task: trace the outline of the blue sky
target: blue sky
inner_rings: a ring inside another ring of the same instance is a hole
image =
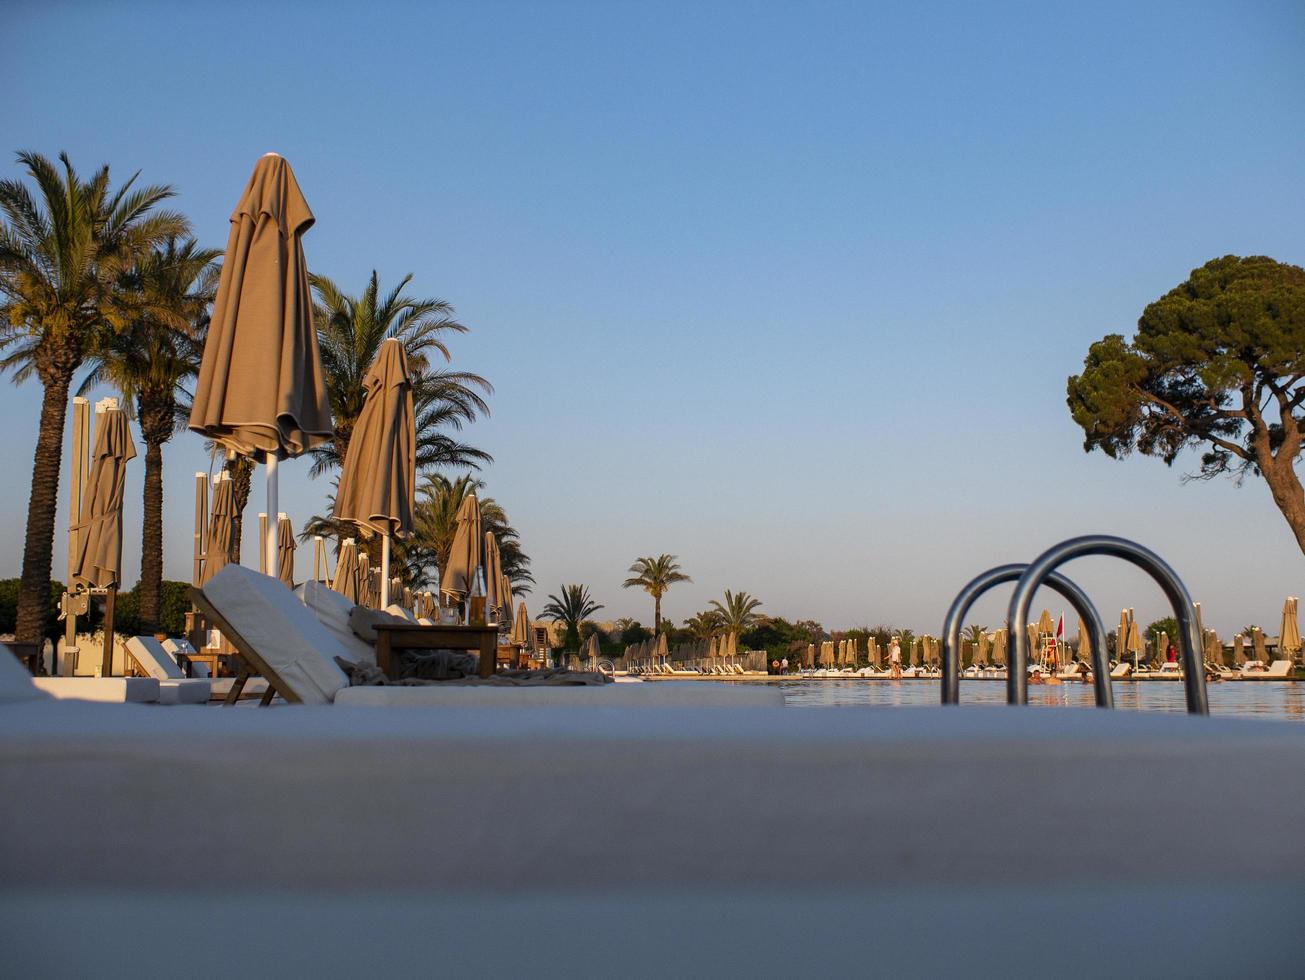
[[[1218,629],[1276,623],[1283,595],[1305,592],[1305,563],[1261,482],[1188,484],[1158,461],[1086,455],[1064,405],[1064,383],[1097,337],[1131,330],[1142,307],[1212,256],[1238,252],[1304,263],[1305,11],[1293,4],[812,4],[104,5],[44,3],[8,6],[9,150],[68,151],[78,166],[172,183],[203,242],[224,245],[228,215],[258,155],[274,149],[289,158],[318,220],[304,242],[310,267],[357,292],[373,267],[387,284],[412,271],[414,292],[447,298],[474,332],[452,342],[455,365],[491,378],[493,415],[467,433],[497,459],[483,474],[520,529],[539,581],[532,609],[562,582],[586,582],[609,614],[651,618],[651,601],[619,585],[635,556],[675,552],[695,581],[669,593],[666,614],[682,620],[728,588],[752,591],[770,612],[843,626],[888,621],[936,632],[954,591],[983,567],[1030,557],[1065,536],[1098,530],[1134,536],[1172,561]],[[11,464],[0,473],[0,575],[18,573],[38,399],[36,385],[0,387]],[[184,433],[166,448],[166,575],[188,576],[192,473],[207,466],[200,438]],[[1124,603],[1159,616],[1160,595],[1129,569],[1089,560],[1071,569],[1111,623]],[[320,508],[327,487],[295,461],[283,467],[282,505],[298,523]],[[139,506],[128,505],[124,569],[130,582],[139,566]],[[975,612],[995,624],[1002,601]]]

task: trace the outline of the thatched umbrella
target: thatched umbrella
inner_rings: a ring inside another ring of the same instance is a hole
[[[1299,626],[1297,605],[1298,601],[1296,597],[1288,597],[1285,601],[1283,610],[1281,627],[1279,636],[1278,655],[1280,659],[1295,660],[1301,649],[1302,644]]]
[[[333,515],[340,520],[349,521],[382,536],[379,606],[383,608],[390,604],[390,550],[392,538],[406,538],[412,535],[416,470],[416,443],[412,385],[406,353],[402,341],[390,337],[383,341],[364,379],[364,400],[348,446],[336,492]]]
[[[350,538],[343,540],[338,554],[334,578],[331,584],[332,589],[347,598],[356,605],[362,603],[363,593],[359,572],[359,558],[355,540]]]
[[[268,514],[277,514],[277,464],[280,459],[294,458],[335,436],[313,322],[308,275],[301,238],[315,221],[287,161],[276,154],[267,154],[258,161],[230,219],[230,231],[192,403],[188,426],[239,454],[266,463]],[[266,540],[260,543],[270,574],[277,574],[277,536],[271,528]]]

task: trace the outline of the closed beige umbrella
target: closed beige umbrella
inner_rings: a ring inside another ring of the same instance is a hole
[[[233,481],[224,475],[213,485],[212,502],[203,554],[203,561],[199,584],[201,588],[235,557],[232,553],[236,510]]]
[[[659,634],[656,641],[655,656],[657,659],[664,663],[669,653],[667,636],[664,632]]]
[[[260,158],[230,218],[230,230],[190,414],[189,427],[240,454],[256,458],[267,464],[268,514],[278,513],[276,467],[279,459],[296,457],[333,437],[333,427],[312,317],[311,298],[301,238],[315,221],[287,161],[274,153]],[[261,546],[271,569],[276,559],[276,536],[272,532]]]
[[[528,646],[530,641],[530,633],[529,620],[525,603],[521,602],[518,606],[510,638],[512,644],[518,646]]]
[[[121,583],[122,514],[127,463],[136,456],[125,412],[119,409],[108,408],[96,413],[91,463],[82,496],[77,531],[77,559],[71,576],[74,583],[92,589],[115,588]]]
[[[339,551],[332,588],[355,604],[362,604],[362,591],[359,573],[359,558],[355,540],[351,538],[344,541]]]
[[[1281,627],[1279,637],[1278,655],[1280,659],[1295,660],[1301,648],[1301,639],[1298,618],[1297,597],[1288,597],[1284,604]]]
[[[1078,658],[1082,663],[1092,665],[1090,637],[1083,619],[1079,616],[1078,621],[1077,654]]]
[[[989,659],[990,642],[988,633],[984,632],[980,634],[972,660],[972,666],[986,666]]]
[[[994,634],[991,658],[994,665],[1001,666],[1006,665],[1008,634],[1005,628],[999,630]]]
[[[294,570],[296,543],[292,525],[287,515],[279,513],[277,530],[278,550],[278,578],[290,588],[294,588]]]
[[[457,523],[454,540],[446,567],[441,572],[441,591],[461,603],[470,597],[475,587],[477,573],[482,563],[483,538],[479,505],[474,493],[468,493],[462,502],[456,519]]]
[[[867,654],[868,662],[876,669],[881,669],[881,653],[876,637],[869,637],[867,644]]]
[[[812,642],[807,645],[804,663],[804,667],[808,669],[814,668],[816,656],[815,651],[815,646]]]
[[[364,401],[348,446],[335,498],[334,515],[382,536],[381,573],[382,588],[377,602],[383,607],[389,604],[390,548],[392,538],[409,538],[413,531],[416,439],[412,384],[405,348],[398,339],[390,338],[383,341],[363,381]]]
[[[486,605],[487,615],[493,610],[495,622],[502,622],[502,617],[510,616],[510,606],[504,611],[502,585],[501,563],[497,541],[492,532],[485,530],[482,550],[486,589]]]
[[[1220,669],[1225,667],[1222,646],[1215,630],[1211,629],[1204,634],[1204,640],[1205,660]]]
[[[506,574],[501,571],[501,555],[500,558],[500,584],[499,593],[502,598],[503,606],[503,615],[505,623],[511,616],[511,612],[513,605],[513,594],[511,583]]]
[[[1261,629],[1257,628],[1252,631],[1252,642],[1255,659],[1264,664],[1268,664],[1268,657],[1264,634]]]
[[[1136,656],[1140,656],[1143,652],[1143,645],[1141,637],[1140,630],[1136,621],[1130,614],[1128,641],[1128,652]]]
[[[1239,633],[1234,635],[1233,642],[1234,665],[1240,667],[1246,664],[1247,660],[1244,647],[1244,635]]]
[[[1152,658],[1157,667],[1167,661],[1167,652],[1169,644],[1169,638],[1167,632],[1161,631],[1157,634],[1156,647]]]

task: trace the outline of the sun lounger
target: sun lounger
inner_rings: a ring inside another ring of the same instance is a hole
[[[47,699],[51,696],[37,687],[33,682],[32,676],[10,647],[6,644],[0,644],[0,703]]]
[[[135,636],[126,641],[126,651],[140,670],[159,682],[159,702],[165,704],[191,704],[207,702],[211,693],[210,681],[203,679],[187,679],[174,659],[170,657],[162,645],[153,636]]]
[[[267,682],[270,690],[291,703],[410,706],[473,703],[473,699],[502,696],[505,703],[516,704],[515,696],[527,690],[530,703],[613,705],[612,692],[619,687],[624,693],[616,696],[619,701],[697,704],[710,695],[711,685],[681,684],[598,685],[584,688],[555,686],[534,688],[450,683],[416,686],[351,687],[336,659],[350,660],[346,650],[309,609],[277,579],[230,564],[194,594],[195,603],[228,638],[240,654]],[[741,705],[782,704],[782,693],[762,685],[740,694],[734,685],[735,692],[727,703]],[[492,686],[499,694],[476,693]],[[671,688],[659,694],[654,692],[660,687]],[[661,674],[672,670],[663,664]]]
[[[1110,676],[1115,679],[1128,677],[1133,671],[1132,665],[1127,663],[1118,663],[1111,671]]]
[[[309,580],[297,589],[296,593],[302,602],[343,648],[348,651],[346,658],[355,664],[375,664],[375,648],[354,633],[350,624],[350,617],[354,604],[349,599],[320,582]]]

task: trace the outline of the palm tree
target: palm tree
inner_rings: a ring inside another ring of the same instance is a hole
[[[966,628],[966,638],[972,643],[977,645],[980,640],[987,632],[987,627],[983,625],[973,624]]]
[[[721,629],[721,619],[719,613],[713,610],[696,613],[693,617],[685,620],[685,627],[696,640],[705,640],[716,634]]]
[[[655,610],[654,623],[654,635],[660,632],[662,598],[669,587],[676,583],[693,581],[688,575],[683,573],[675,555],[662,554],[656,558],[642,557],[629,567],[630,577],[623,582],[623,588],[641,587],[653,597]]]
[[[127,275],[125,285],[146,297],[147,306],[122,332],[108,338],[90,361],[90,369],[80,388],[80,394],[105,381],[118,388],[130,408],[134,407],[145,448],[142,545],[139,597],[139,617],[143,632],[153,632],[159,625],[163,563],[163,446],[184,423],[190,406],[185,383],[198,372],[209,313],[216,287],[219,251],[199,248],[194,240],[171,239],[140,261]]]
[[[0,180],[0,338],[0,370],[10,371],[16,384],[34,375],[44,387],[30,492],[15,636],[20,643],[40,642],[49,590],[56,504],[62,457],[61,442],[71,384],[84,359],[98,350],[106,336],[125,328],[136,314],[138,297],[121,288],[122,277],[139,259],[170,238],[187,235],[190,225],[180,213],[157,207],[174,193],[166,184],[133,188],[138,172],[114,191],[106,164],[85,181],[78,176],[66,154],[60,154],[62,174],[47,157],[24,151],[16,157],[36,186],[35,198],[21,180]]]
[[[483,395],[493,393],[490,383],[476,374],[436,369],[431,361],[452,359],[442,337],[447,333],[464,333],[469,329],[454,319],[454,309],[444,300],[413,298],[402,293],[413,277],[405,276],[388,294],[381,296],[377,271],[373,271],[361,296],[349,296],[326,276],[310,276],[316,298],[314,314],[324,375],[335,427],[335,438],[311,450],[315,462],[310,475],[316,476],[342,465],[364,398],[363,380],[384,340],[396,337],[403,343],[413,377],[414,414],[416,423],[417,467],[423,469],[435,466],[477,466],[492,459],[488,453],[457,441],[447,430],[457,430],[490,411]]]
[[[710,604],[720,618],[720,626],[727,632],[736,636],[751,626],[762,617],[754,611],[762,605],[761,601],[742,591],[735,593],[725,590],[723,605],[719,600],[712,600]]]
[[[548,603],[542,608],[542,615],[554,621],[563,623],[565,627],[563,648],[578,650],[580,645],[580,625],[587,618],[604,606],[593,602],[587,586],[575,584],[563,584],[560,590],[560,595],[548,595]]]

